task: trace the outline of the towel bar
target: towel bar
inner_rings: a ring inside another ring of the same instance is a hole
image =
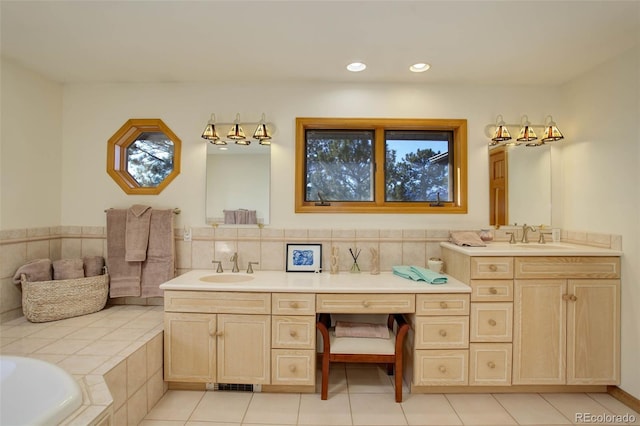
[[[181,213],[181,210],[178,208],[174,208],[173,211],[174,215],[175,213],[176,215]],[[105,209],[104,211],[105,213],[109,210],[111,209]]]

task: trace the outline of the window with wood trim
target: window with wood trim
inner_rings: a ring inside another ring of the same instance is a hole
[[[321,213],[328,212],[351,213],[467,213],[467,136],[466,119],[394,119],[340,118],[296,118],[296,133],[295,211],[301,213]]]

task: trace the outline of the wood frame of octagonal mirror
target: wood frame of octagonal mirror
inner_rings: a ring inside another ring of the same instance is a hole
[[[159,194],[180,172],[181,148],[181,141],[165,123],[160,119],[130,119],[108,140],[107,161],[107,172],[118,185],[128,194],[155,195]],[[143,187],[131,176],[127,170],[127,149],[141,134],[147,132],[162,132],[174,143],[173,164],[173,169],[156,187]]]

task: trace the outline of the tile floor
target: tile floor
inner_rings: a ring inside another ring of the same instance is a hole
[[[339,425],[382,425],[386,426],[417,425],[556,425],[579,423],[575,413],[589,413],[593,415],[635,415],[635,421],[627,424],[640,425],[640,415],[607,394],[587,394],[583,393],[567,394],[411,394],[405,391],[403,404],[394,403],[392,380],[379,367],[368,365],[332,365],[328,400],[321,402],[319,394],[287,394],[236,392],[214,392],[170,390],[147,415],[139,426],[169,426],[312,425],[324,426]]]

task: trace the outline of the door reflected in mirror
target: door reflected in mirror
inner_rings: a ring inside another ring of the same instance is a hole
[[[490,150],[490,225],[522,224],[539,225],[551,225],[551,153],[549,144],[537,147],[511,146],[501,146]]]
[[[221,147],[209,144],[207,148],[206,183],[206,224],[249,225],[253,224],[254,211],[257,225],[269,224],[270,200],[270,147],[257,144],[246,146],[241,146],[230,143]]]

